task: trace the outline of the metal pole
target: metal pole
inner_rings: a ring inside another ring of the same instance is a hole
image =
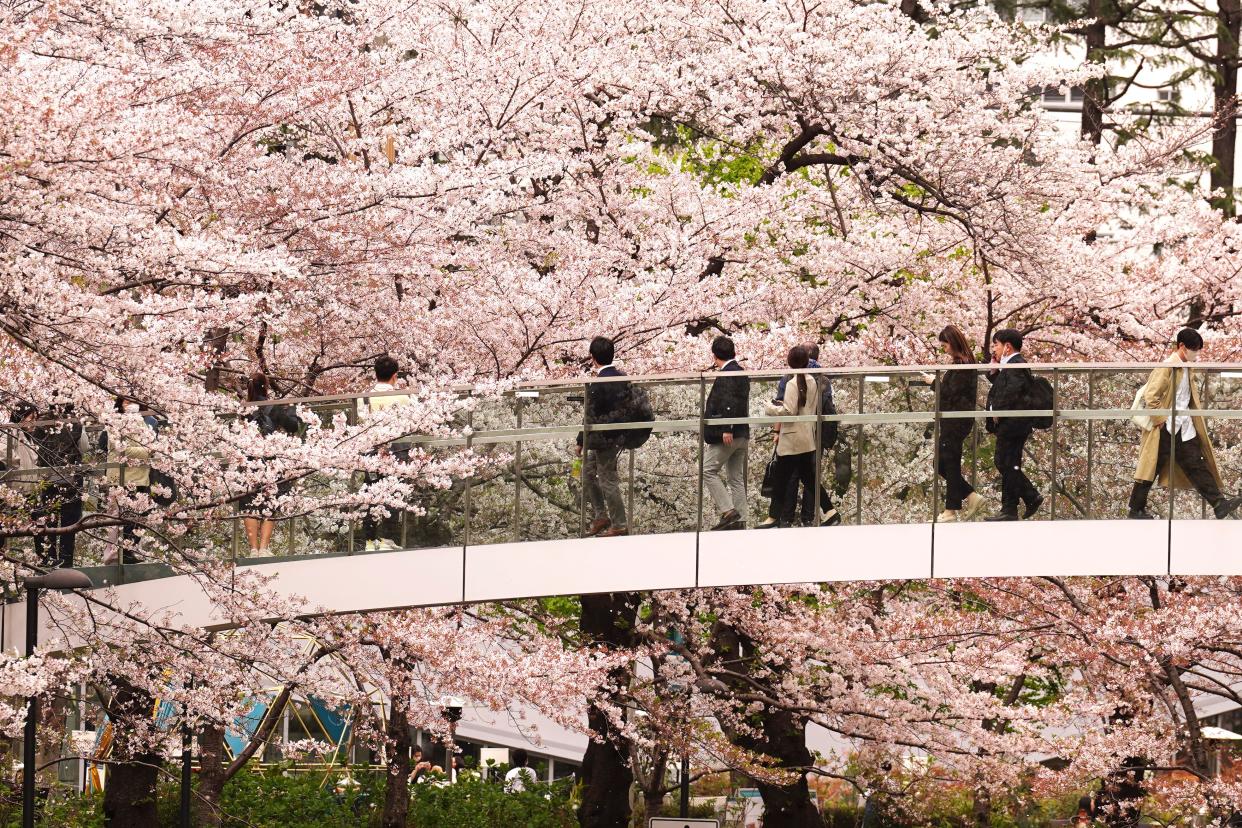
[[[1087,519],[1091,519],[1093,515],[1093,479],[1095,423],[1094,417],[1088,419],[1086,484],[1085,501],[1085,510]],[[1087,406],[1089,410],[1095,411],[1095,372],[1088,370],[1087,375],[1088,388],[1087,399]]]
[[[1058,456],[1058,432],[1060,381],[1061,375],[1058,369],[1053,369],[1053,416],[1051,434],[1052,442],[1050,500],[1050,520],[1056,520],[1057,486]]]
[[[522,465],[522,441],[518,439],[515,443],[514,458],[514,479],[515,485],[513,503],[513,542],[521,541],[521,525],[520,521],[521,511]],[[515,397],[516,417],[516,427],[520,430],[523,425],[523,417],[524,401],[522,397]]]
[[[191,821],[192,752],[193,738],[187,721],[182,724],[182,768],[180,788],[180,828],[192,828]]]
[[[37,724],[39,712],[39,700],[37,694],[29,697],[25,726],[23,746],[23,828],[34,828],[35,820],[36,746]],[[25,647],[27,659],[33,655],[37,643],[38,621],[39,588],[35,586],[27,586],[26,638]]]
[[[635,449],[627,449],[628,459],[628,480],[627,503],[627,528],[630,534],[635,534],[636,525],[634,507],[635,475]]]
[[[689,773],[689,757],[683,754],[681,761],[680,784],[680,817],[684,819],[689,817],[690,784]]]
[[[705,425],[705,410],[706,386],[705,377],[700,376],[699,381],[700,389],[699,408],[698,449],[698,483],[696,532],[703,532],[703,513],[704,501],[703,490],[705,483],[704,477],[705,447],[704,439]]]
[[[586,467],[588,458],[589,432],[588,418],[590,385],[588,381],[583,382],[583,408],[582,421],[583,425],[579,469],[580,499],[580,521],[579,536],[585,536],[587,527],[586,506]]]
[[[942,423],[941,421],[942,387],[945,374],[939,370],[934,373],[933,386],[934,397],[933,426],[932,463],[932,484],[931,514],[932,524],[936,523],[938,518],[937,506],[940,499],[940,478],[938,465],[939,457],[939,441]]]
[[[821,372],[813,375],[816,387],[817,398],[815,404],[817,415],[815,426],[815,446],[814,463],[815,471],[812,491],[804,494],[813,498],[814,507],[812,525],[816,527],[820,526],[821,504],[821,486],[823,447],[823,413],[822,409],[823,391],[822,384],[825,380],[825,374]]]
[[[856,450],[857,460],[855,474],[856,506],[855,525],[862,525],[863,467],[863,425],[860,421],[857,426],[856,433]],[[860,415],[864,413],[865,375],[861,374],[858,377],[858,401],[857,408]]]

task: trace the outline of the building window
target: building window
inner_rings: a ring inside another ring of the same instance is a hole
[[[1157,93],[1157,101],[1165,103],[1177,103],[1180,99],[1180,91],[1176,85],[1158,88]]]
[[[1043,102],[1057,104],[1081,104],[1085,98],[1085,89],[1080,86],[1063,87],[1050,85],[1043,88],[1041,95]]]
[[[1048,18],[1048,9],[1043,7],[1020,6],[1016,10],[1015,18],[1017,22],[1029,25],[1041,25],[1047,22]]]

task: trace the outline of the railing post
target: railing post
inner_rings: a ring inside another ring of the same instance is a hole
[[[704,476],[705,448],[704,438],[705,434],[705,413],[706,383],[705,376],[700,375],[699,382],[698,423],[698,480],[696,533],[701,533],[703,529],[704,488],[705,484]]]
[[[626,449],[628,456],[628,481],[627,504],[627,528],[630,534],[635,534],[636,520],[636,515],[634,511],[635,467],[635,449]]]
[[[817,416],[815,427],[814,481],[812,491],[808,494],[812,497],[814,506],[812,526],[820,527],[821,499],[821,488],[823,445],[822,441],[823,431],[823,413],[822,409],[823,391],[822,383],[825,379],[825,374],[821,368],[821,372],[814,375],[817,398],[816,404]]]
[[[856,496],[856,504],[855,525],[862,525],[863,472],[864,465],[863,428],[863,423],[859,421],[856,431],[856,447],[857,463],[855,484]],[[858,374],[858,398],[857,409],[861,416],[864,412],[865,374]]]
[[[464,514],[463,537],[463,552],[470,544],[470,530],[472,499],[472,475],[466,477],[463,494]],[[467,434],[465,448],[468,453],[472,451],[473,429],[473,410],[467,410],[466,424],[471,433]]]
[[[1088,425],[1086,466],[1086,478],[1085,511],[1087,519],[1093,519],[1093,480],[1095,420],[1092,415],[1087,421]],[[1095,411],[1095,373],[1092,369],[1087,371],[1087,406],[1090,411]]]
[[[586,468],[588,457],[589,434],[588,411],[590,384],[590,380],[584,380],[583,385],[582,410],[582,437],[581,450],[579,455],[580,519],[579,536],[585,536],[587,526],[586,507]]]
[[[938,368],[933,374],[933,435],[931,456],[932,460],[932,478],[931,523],[938,523],[938,512],[937,507],[940,500],[939,443],[942,424],[942,387],[945,374]]]
[[[1168,507],[1169,539],[1167,558],[1167,571],[1171,573],[1171,546],[1172,530],[1175,513],[1176,472],[1177,466],[1176,451],[1180,429],[1178,429],[1176,420],[1177,414],[1177,404],[1176,389],[1180,379],[1175,370],[1169,420],[1161,427],[1169,430],[1170,451],[1166,469],[1169,502]],[[1159,466],[1156,471],[1158,479]],[[1187,370],[1183,368],[1176,370]]]
[[[522,475],[522,440],[515,441],[514,458],[514,485],[513,512],[513,542],[521,541],[521,503]],[[524,398],[515,393],[516,425],[519,430],[523,427]]]
[[[1053,396],[1052,405],[1053,409],[1051,435],[1052,442],[1050,500],[1050,520],[1056,520],[1058,456],[1058,447],[1059,401],[1061,376],[1059,369],[1053,368]]]

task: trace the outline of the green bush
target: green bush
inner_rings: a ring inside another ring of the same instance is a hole
[[[411,799],[410,824],[423,828],[493,828],[497,826],[522,826],[526,828],[576,828],[577,822],[571,802],[570,790],[567,781],[550,785],[528,785],[528,790],[520,793],[507,794],[499,783],[469,779],[450,786],[416,785]]]
[[[382,769],[353,767],[348,771],[358,785],[339,795],[333,789],[346,769],[293,771],[283,766],[255,772],[243,771],[226,785],[221,802],[224,828],[378,828],[382,809],[385,778]],[[419,784],[411,787],[409,824],[418,828],[493,828],[497,826],[522,826],[526,828],[577,828],[569,783],[533,785],[524,793],[506,794],[501,783],[466,779],[454,785]],[[103,828],[102,794],[83,796],[61,788],[43,807],[39,824],[51,828]],[[158,789],[159,828],[176,828],[179,824],[180,789],[176,776],[163,776]],[[20,796],[0,796],[0,828],[20,825]]]

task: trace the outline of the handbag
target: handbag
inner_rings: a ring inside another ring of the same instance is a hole
[[[1131,417],[1132,422],[1143,431],[1148,431],[1155,427],[1151,415],[1139,414]],[[1137,391],[1130,410],[1142,410],[1147,408],[1145,397],[1148,385],[1144,384]]]
[[[774,446],[771,456],[766,466],[762,480],[760,492],[762,496],[771,499],[775,493],[777,452]]]

